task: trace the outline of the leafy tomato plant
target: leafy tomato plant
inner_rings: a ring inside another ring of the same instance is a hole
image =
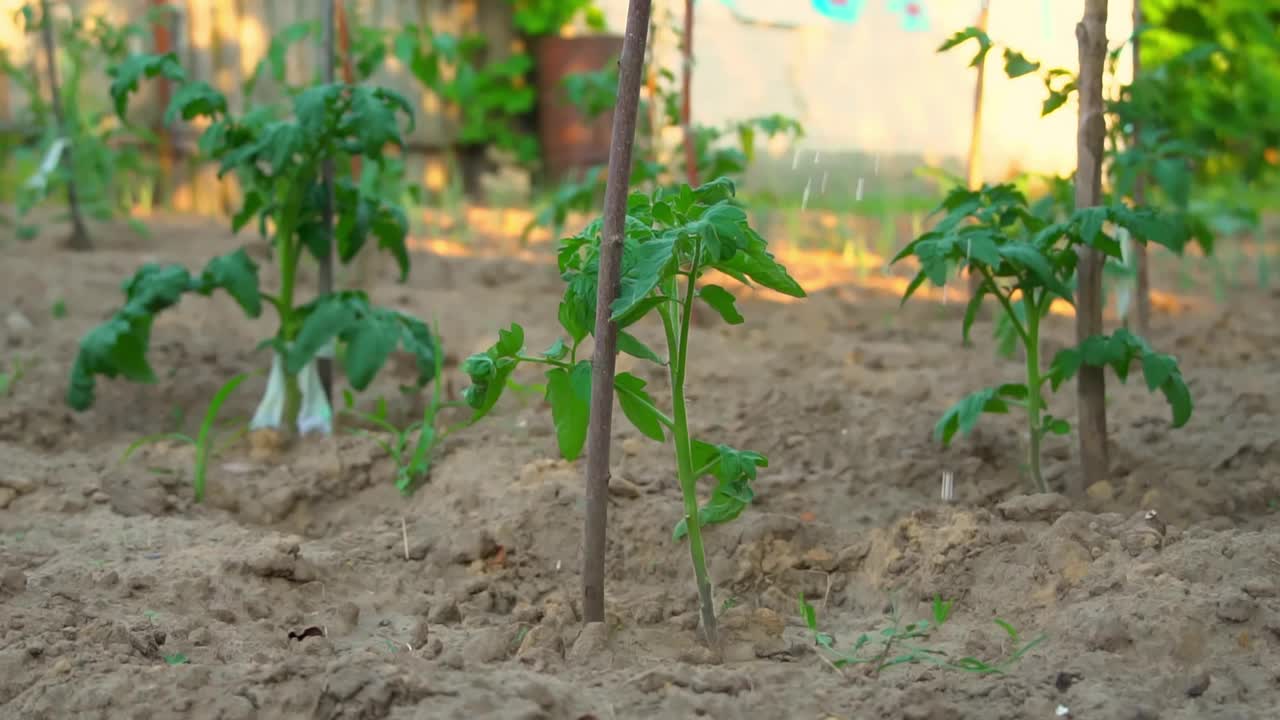
[[[280,281],[273,293],[260,288],[257,266],[242,249],[211,260],[198,277],[178,265],[145,265],[125,285],[126,305],[83,338],[71,375],[68,403],[78,411],[93,404],[97,375],[149,382],[155,377],[146,358],[154,317],[192,291],[206,296],[221,288],[232,296],[250,318],[259,316],[264,303],[274,308],[280,323],[274,337],[266,342],[275,352],[270,382],[253,421],[253,427],[330,431],[332,410],[319,391],[313,359],[336,341],[342,345],[347,380],[358,391],[366,387],[398,346],[416,357],[420,387],[434,378],[438,345],[425,324],[406,314],[372,305],[362,291],[342,291],[325,294],[306,304],[297,303],[297,272],[305,254],[320,259],[330,252],[330,234],[323,221],[326,198],[319,168],[326,159],[360,156],[377,166],[386,145],[403,145],[399,116],[413,117],[406,99],[384,88],[336,83],[311,86],[292,96],[292,112],[280,118],[270,105],[236,116],[229,111],[227,98],[204,82],[190,81],[173,53],[161,55],[133,55],[110,70],[112,96],[118,116],[125,118],[128,100],[143,79],[164,76],[177,85],[165,116],[166,122],[204,117],[209,122],[198,142],[201,153],[219,162],[219,176],[234,171],[242,183],[243,201],[231,224],[236,232],[256,217],[261,234],[271,238]],[[349,262],[370,239],[396,259],[403,281],[410,269],[405,239],[409,224],[402,208],[361,184],[345,179],[335,182],[335,237],[339,260]]]
[[[997,300],[1002,321],[1025,356],[1025,371],[1023,380],[973,392],[947,410],[935,427],[935,435],[946,446],[958,431],[967,436],[983,413],[1007,413],[1012,406],[1026,410],[1029,445],[1028,464],[1031,479],[1038,492],[1048,491],[1040,467],[1040,445],[1046,434],[1069,435],[1070,422],[1046,412],[1045,385],[1054,392],[1084,365],[1111,367],[1123,383],[1134,361],[1141,365],[1148,389],[1162,392],[1171,407],[1174,428],[1183,426],[1190,418],[1193,403],[1175,357],[1154,351],[1146,341],[1126,330],[1090,338],[1079,346],[1058,352],[1046,370],[1040,357],[1042,323],[1056,299],[1073,305],[1078,247],[1087,245],[1114,259],[1121,256],[1120,244],[1107,231],[1108,224],[1127,229],[1136,239],[1150,239],[1180,253],[1190,234],[1180,216],[1118,204],[1076,210],[1063,220],[1052,222],[1032,211],[1025,196],[1008,183],[971,191],[962,187],[951,190],[939,209],[947,213],[934,228],[913,241],[892,260],[896,263],[912,257],[921,267],[904,293],[903,304],[927,280],[941,287],[955,267],[966,267],[981,280],[965,310],[961,338],[968,345],[970,330],[986,297]]]
[[[103,13],[78,13],[66,18],[42,16],[39,3],[24,2],[14,16],[32,36],[31,47],[39,46],[38,33],[50,22],[58,57],[59,88],[64,124],[61,130],[54,121],[50,100],[41,95],[41,79],[32,74],[33,65],[18,63],[7,48],[0,48],[0,75],[29,99],[17,131],[11,158],[0,155],[0,167],[12,163],[25,179],[10,178],[18,224],[16,235],[25,240],[38,236],[41,228],[29,218],[32,210],[56,196],[70,183],[74,183],[79,205],[88,216],[103,221],[122,216],[136,233],[145,233],[145,226],[128,216],[129,208],[149,203],[157,168],[146,157],[145,150],[154,143],[154,135],[144,128],[128,127],[117,121],[108,104],[89,89],[95,69],[122,61],[128,54],[128,45],[146,35],[143,23],[114,24]],[[149,10],[142,22],[160,22],[170,8],[160,7]],[[59,162],[63,155],[71,156],[72,163]]]
[[[672,535],[677,541],[687,536],[700,599],[704,629],[710,638],[716,638],[716,620],[701,531],[706,525],[728,522],[738,517],[754,498],[751,484],[768,459],[761,454],[692,438],[684,383],[694,356],[690,348],[691,316],[695,302],[706,302],[730,325],[744,322],[731,293],[719,285],[697,282],[710,271],[717,271],[747,284],[754,283],[793,297],[805,297],[805,292],[768,250],[766,241],[749,225],[745,211],[733,202],[735,185],[724,177],[696,188],[686,185],[630,195],[624,236],[619,298],[609,308],[617,326],[619,351],[665,367],[670,377],[670,416],[660,410],[644,379],[628,372],[617,373],[613,384],[623,413],[640,433],[659,443],[671,438],[685,507]],[[558,255],[560,273],[567,286],[558,310],[558,321],[568,337],[556,340],[544,353],[528,353],[524,329],[516,323],[499,332],[498,341],[486,351],[469,357],[462,366],[473,382],[463,393],[475,422],[490,412],[499,400],[513,372],[522,362],[546,367],[546,398],[550,404],[560,454],[573,461],[583,452],[589,422],[592,373],[590,360],[579,359],[580,345],[594,330],[602,223],[598,218],[580,233],[561,242]],[[628,332],[629,327],[654,314],[661,322],[667,343],[662,355]],[[709,475],[717,481],[710,498],[699,507],[698,480]]]

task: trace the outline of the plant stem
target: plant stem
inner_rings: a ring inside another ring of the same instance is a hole
[[[323,220],[326,238],[326,251],[319,263],[318,284],[318,294],[324,296],[332,294],[334,287],[334,169],[332,157],[327,151],[322,167],[322,181],[324,192]],[[325,82],[330,84],[334,83],[335,69],[334,64],[335,0],[327,0],[323,4],[324,14],[324,35],[322,59],[325,70]],[[333,359],[329,357],[317,357],[316,362],[321,384],[326,401],[332,403],[333,369]]]
[[[277,237],[277,242],[281,276],[281,284],[277,306],[280,324],[281,339],[286,346],[292,341],[295,332],[293,315],[294,311],[294,295],[299,247],[292,240],[292,227],[286,227]],[[301,391],[297,375],[288,371],[287,366],[283,370],[285,386],[285,400],[282,421],[285,434],[296,432],[298,416],[300,412],[302,402]]]
[[[67,169],[67,181],[66,190],[72,225],[72,233],[67,242],[67,248],[77,251],[92,250],[92,244],[84,222],[77,193],[74,155],[78,148],[68,133],[68,124],[64,116],[62,100],[57,71],[57,56],[53,28],[53,21],[48,0],[41,0],[41,20],[42,34],[47,60],[51,99],[51,104],[58,136],[66,138],[69,143],[59,159]]]
[[[681,308],[678,328],[671,305],[664,305],[661,313],[668,339],[674,428],[673,432],[678,472],[685,508],[685,517],[690,551],[700,602],[702,620],[708,643],[714,651],[719,647],[717,622],[711,584],[706,567],[705,554],[698,514],[697,479],[692,463],[691,439],[688,428],[686,399],[684,393],[684,382],[686,377],[688,340],[693,301],[696,285],[691,279],[687,284],[686,301]],[[678,297],[678,282],[673,278],[669,296]],[[695,267],[699,248],[694,247]]]
[[[1041,378],[1039,362],[1039,326],[1041,313],[1040,304],[1051,300],[1047,296],[1039,302],[1033,302],[1031,297],[1026,298],[1028,311],[1026,329],[1027,335],[1025,348],[1026,364],[1026,377],[1028,392],[1026,407],[1028,422],[1029,438],[1028,461],[1031,478],[1038,492],[1045,493],[1048,489],[1041,472],[1040,444],[1042,436],[1041,420],[1042,400],[1040,393]]]

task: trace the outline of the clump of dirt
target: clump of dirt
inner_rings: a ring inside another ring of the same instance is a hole
[[[1280,539],[1272,509],[1280,495],[1280,454],[1271,391],[1280,381],[1280,330],[1248,296],[1226,311],[1191,303],[1184,316],[1160,317],[1152,344],[1177,351],[1197,405],[1189,426],[1172,431],[1163,402],[1140,386],[1110,386],[1113,474],[1080,508],[1055,493],[1026,495],[1017,418],[984,418],[976,434],[942,451],[930,437],[936,417],[964,392],[1015,377],[1018,367],[983,348],[958,350],[958,307],[921,305],[896,313],[896,296],[848,279],[793,305],[748,298],[743,327],[706,326],[696,337],[689,387],[696,435],[768,454],[754,505],[739,521],[706,533],[725,641],[721,664],[701,645],[687,548],[670,537],[681,510],[669,452],[618,422],[611,493],[607,623],[583,627],[578,595],[583,467],[556,459],[552,423],[538,396],[511,394],[492,418],[448,438],[428,484],[406,499],[392,487],[392,466],[373,439],[343,433],[274,455],[253,454],[242,442],[213,458],[205,504],[190,501],[191,448],[161,441],[121,461],[122,450],[143,434],[192,429],[208,398],[230,375],[266,366],[251,348],[272,329],[240,320],[233,303],[191,298],[156,323],[153,358],[160,380],[151,387],[104,381],[94,410],[72,414],[61,401],[76,340],[118,300],[118,282],[144,255],[196,265],[236,243],[222,230],[173,218],[157,223],[156,241],[112,242],[70,264],[41,245],[12,250],[0,272],[0,310],[24,316],[0,328],[0,346],[26,370],[0,406],[0,704],[12,717],[383,718],[424,716],[537,718],[716,717],[1050,718],[1063,706],[1075,718],[1267,717],[1280,688]],[[487,345],[500,325],[520,321],[533,343],[554,340],[557,282],[552,264],[422,255],[410,284],[374,287],[374,299],[439,319],[453,361]],[[939,657],[1001,660],[1018,645],[995,619],[1043,641],[1000,675],[978,676],[926,664],[837,672],[822,657],[797,608],[803,596],[839,649],[888,626],[891,607],[907,621],[929,618],[934,596],[955,601],[951,618],[926,641]],[[1046,447],[1046,474],[1055,488],[1079,469],[1070,442]],[[409,422],[418,406],[388,376],[367,394],[389,398],[394,421]],[[248,419],[263,385],[255,377],[223,409],[229,418]],[[955,473],[958,501],[946,505],[937,495],[942,471]],[[1055,318],[1049,343],[1066,346],[1072,328]],[[660,388],[662,372],[620,361]],[[1055,414],[1071,417],[1071,393],[1053,399]],[[477,304],[470,287],[501,286]],[[69,310],[63,319],[45,312],[56,299]],[[640,327],[641,340],[661,342],[653,328]]]

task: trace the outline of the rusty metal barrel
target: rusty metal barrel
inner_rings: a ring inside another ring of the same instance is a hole
[[[569,101],[562,81],[569,74],[598,71],[617,61],[621,53],[623,37],[615,35],[589,35],[571,37],[547,36],[534,39],[533,46],[536,68],[538,136],[542,149],[546,180],[556,183],[593,166],[606,164],[608,160],[613,114],[612,108],[590,121]]]

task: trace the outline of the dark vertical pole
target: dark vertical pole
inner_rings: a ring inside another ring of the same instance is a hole
[[[160,198],[167,203],[172,191],[174,170],[174,152],[172,132],[163,123],[163,114],[167,110],[172,92],[171,81],[159,76],[156,80],[158,111],[153,129],[158,139]],[[169,13],[158,12],[163,8],[167,8],[169,0],[150,0],[150,6],[156,11],[155,20],[152,26],[153,49],[156,54],[166,54],[174,49],[172,29],[169,24],[173,20]]]
[[[323,163],[323,184],[325,196],[323,221],[327,239],[327,249],[319,264],[318,283],[318,291],[321,296],[333,293],[334,275],[334,171],[332,158],[326,158]],[[333,83],[335,78],[334,47],[335,27],[335,0],[325,0],[323,4],[324,12],[323,55],[325,83]],[[331,406],[333,393],[333,358],[321,356],[317,358],[317,369],[326,400]]]
[[[1145,242],[1132,242],[1131,246],[1136,272],[1136,285],[1128,319],[1131,327],[1138,335],[1146,337],[1150,331],[1151,302],[1148,248]],[[1137,84],[1141,69],[1140,53],[1141,45],[1139,32],[1143,21],[1141,0],[1133,0],[1133,22],[1134,30],[1131,87]],[[1133,194],[1133,202],[1137,207],[1145,204],[1145,192],[1146,180],[1145,173],[1139,173],[1136,179]],[[1140,125],[1135,122],[1132,134],[1132,142],[1136,147],[1140,141]]]
[[[687,182],[695,188],[699,182],[698,175],[696,141],[691,120],[691,106],[692,102],[691,89],[693,66],[694,21],[695,9],[694,0],[685,0],[685,11],[682,50],[682,95],[681,118],[683,129]]]
[[[985,80],[985,54],[977,65],[970,141],[966,165],[966,182],[970,190],[975,190],[982,184],[981,153],[981,142]],[[985,33],[989,25],[989,0],[981,0],[976,27]],[[971,297],[976,293],[981,283],[982,275],[975,273],[969,273],[969,292]]]
[[[1079,51],[1079,78],[1078,162],[1075,184],[1076,208],[1095,207],[1101,203],[1101,174],[1106,130],[1102,89],[1102,78],[1107,51],[1106,24],[1108,11],[1107,0],[1086,0],[1083,18],[1076,28]],[[1109,475],[1104,368],[1086,365],[1079,369],[1077,387],[1079,444],[1083,475],[1068,479],[1067,490],[1073,497],[1080,498],[1088,486],[1106,479]],[[1078,343],[1103,332],[1102,313],[1102,279],[1103,259],[1097,249],[1082,245],[1079,250],[1078,285],[1076,304],[1076,330]]]
[[[611,306],[618,296],[623,239],[638,108],[651,8],[651,0],[630,0],[621,57],[605,198],[592,364],[592,385],[587,446],[586,489],[586,512],[584,520],[583,587],[584,622],[604,622],[604,586],[609,472],[617,327],[611,320]]]
[[[75,147],[67,133],[67,125],[63,111],[57,67],[57,56],[53,28],[53,21],[49,0],[41,0],[41,17],[43,41],[47,59],[52,108],[58,135],[66,141],[60,159],[67,171],[67,195],[72,223],[72,234],[65,245],[68,249],[79,251],[92,250],[92,244],[83,220],[76,189],[74,153]]]

